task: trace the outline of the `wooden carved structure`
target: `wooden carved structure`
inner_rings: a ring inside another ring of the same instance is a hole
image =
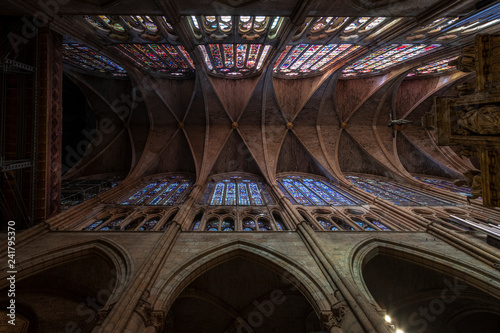
[[[457,145],[474,150],[481,164],[482,194],[484,206],[500,207],[500,165],[499,161],[500,155],[500,35],[476,35],[474,46],[463,49],[462,54],[457,60],[457,68],[465,72],[476,72],[476,85],[466,85],[458,97],[437,97],[435,103],[435,131],[437,144],[442,146]]]

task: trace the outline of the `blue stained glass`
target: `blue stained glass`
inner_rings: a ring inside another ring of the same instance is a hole
[[[268,222],[263,220],[259,220],[258,222],[259,230],[262,231],[271,231],[272,229]]]
[[[271,197],[266,189],[266,186],[261,182],[259,182],[260,187],[261,191],[261,194],[263,194],[265,199],[267,202],[267,203],[271,204],[273,203],[273,199],[272,201]]]
[[[232,220],[222,221],[222,231],[234,231],[234,222]]]
[[[227,183],[226,188],[225,204],[228,205],[234,205],[236,202],[236,187],[235,183]]]
[[[293,180],[287,179],[283,179],[282,184],[289,192],[293,197],[297,203],[305,205],[310,205],[310,202],[303,196],[301,192],[297,190],[295,186],[292,184]]]
[[[238,184],[239,198],[239,205],[250,205],[250,200],[249,200],[247,188],[245,183],[240,183]]]
[[[198,230],[199,226],[201,222],[202,221],[198,221],[194,224],[193,231],[194,231]]]
[[[417,179],[421,181],[434,186],[438,188],[445,189],[464,196],[472,195],[470,188],[466,186],[458,186],[449,181],[437,179],[418,177],[414,177]]]
[[[334,225],[330,222],[328,222],[324,220],[320,219],[317,220],[320,225],[326,230],[330,230],[330,228]]]
[[[122,223],[124,219],[119,219],[112,221],[107,225],[103,228],[99,229],[99,231],[107,230],[111,230],[111,228],[117,227]]]
[[[293,184],[316,205],[325,205],[325,202],[323,201],[316,195],[312,192],[305,186],[299,181],[294,181]]]
[[[330,204],[337,204],[339,203],[335,200],[329,195],[319,188],[314,184],[312,179],[304,179],[303,181],[304,185],[314,192],[316,194],[321,197],[324,201]]]
[[[332,197],[341,205],[356,205],[363,204],[363,202],[357,199],[355,199],[350,196],[344,192],[333,186],[322,181],[316,181],[313,183],[325,191]]]
[[[149,231],[153,229],[156,225],[158,223],[158,219],[151,219],[144,223],[138,230],[139,231]]]
[[[216,185],[214,193],[212,198],[211,205],[221,205],[224,192],[224,183],[221,182]]]
[[[212,220],[208,222],[206,227],[206,231],[218,231],[218,227],[219,223],[217,220]]]
[[[214,184],[213,182],[210,182],[207,187],[207,189],[204,196],[203,197],[201,203],[202,205],[207,203],[208,201],[213,188]]]
[[[166,205],[171,205],[175,204],[186,189],[190,186],[190,182],[183,182],[177,189],[173,195],[167,200],[162,204]]]
[[[249,186],[251,194],[252,199],[255,205],[263,205],[261,194],[257,185],[258,184],[252,183],[250,183]]]
[[[158,204],[175,189],[179,184],[178,182],[174,182],[174,183],[169,184],[167,188],[150,203],[153,205],[154,205]]]
[[[164,188],[168,183],[164,181],[162,181],[152,190],[144,195],[143,197],[138,200],[137,200],[136,204],[141,204],[148,200],[150,198],[154,196]]]
[[[244,231],[255,231],[256,229],[256,225],[254,221],[252,220],[244,220],[242,224],[243,230]]]
[[[93,223],[87,227],[82,230],[88,231],[92,231],[99,227],[99,226],[107,220],[107,217],[106,219],[102,219],[97,221]]]
[[[390,229],[378,221],[374,219],[369,219],[369,221],[379,228],[384,231],[389,231],[392,229]]]
[[[280,231],[284,231],[284,229],[281,223],[276,221],[277,229]]]
[[[137,200],[139,200],[142,196],[155,187],[158,183],[159,182],[154,182],[146,186],[142,189],[138,191],[128,199],[121,203],[124,205],[134,204]]]

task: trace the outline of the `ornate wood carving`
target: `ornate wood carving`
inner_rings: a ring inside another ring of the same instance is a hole
[[[460,145],[464,147],[475,147],[481,163],[482,193],[484,206],[500,206],[500,198],[499,194],[500,180],[498,176],[500,169],[498,161],[500,152],[500,56],[500,35],[476,35],[474,47],[468,47],[463,50],[462,54],[457,60],[457,68],[463,71],[476,71],[476,83],[464,85],[459,87],[460,92],[458,97],[442,97],[436,99],[434,124],[437,145]],[[429,126],[429,121],[425,122]]]

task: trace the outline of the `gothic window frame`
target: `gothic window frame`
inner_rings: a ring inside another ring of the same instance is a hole
[[[346,179],[358,189],[387,202],[395,205],[399,207],[415,207],[430,206],[434,207],[453,206],[461,205],[458,200],[442,198],[434,193],[430,193],[413,187],[409,184],[405,183],[399,183],[392,179],[368,174],[360,174],[350,173],[344,175]],[[416,197],[419,199],[423,199],[426,201],[418,201]],[[402,194],[406,194],[407,198]]]
[[[258,207],[264,207],[275,203],[268,200],[273,200],[269,193],[268,189],[263,181],[253,175],[241,174],[232,174],[230,175],[219,175],[210,179],[206,187],[205,193],[201,202],[202,205],[206,205],[212,207],[249,207],[253,206]],[[230,184],[234,184],[234,193],[229,187]],[[248,200],[248,204],[241,204],[243,200]]]
[[[277,182],[282,193],[290,200],[292,204],[307,207],[358,206],[365,204],[363,201],[352,194],[340,184],[335,184],[326,178],[317,175],[301,173],[282,173],[277,176]],[[340,200],[344,200],[352,204],[341,204]],[[304,189],[294,183],[297,181],[304,186]],[[297,196],[292,193],[293,188],[298,194]],[[284,184],[291,181],[293,186]],[[307,195],[312,193],[312,196]],[[340,203],[335,205],[335,202]],[[331,201],[330,204],[327,200]]]
[[[133,207],[136,206],[163,207],[176,206],[182,204],[192,189],[194,182],[190,176],[181,174],[171,174],[160,176],[148,177],[136,183],[137,184],[125,194],[121,195],[119,199],[115,201],[116,205]],[[157,203],[161,201],[161,205]],[[171,186],[177,183],[174,187]],[[175,199],[173,202],[170,200]]]

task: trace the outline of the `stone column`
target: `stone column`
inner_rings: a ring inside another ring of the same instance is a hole
[[[322,315],[324,324],[328,328],[330,332],[338,333],[342,332],[341,326],[344,316],[351,311],[359,322],[360,326],[364,328],[366,332],[384,332],[389,333],[391,330],[373,307],[361,293],[359,289],[335,266],[324,250],[321,242],[316,236],[314,231],[302,217],[295,207],[283,194],[277,185],[273,185],[272,189],[274,193],[279,199],[283,210],[287,212],[290,218],[297,228],[298,233],[318,265],[323,268],[330,283],[333,289],[339,291],[339,294],[345,299],[341,300],[337,299],[333,305],[331,312]]]

